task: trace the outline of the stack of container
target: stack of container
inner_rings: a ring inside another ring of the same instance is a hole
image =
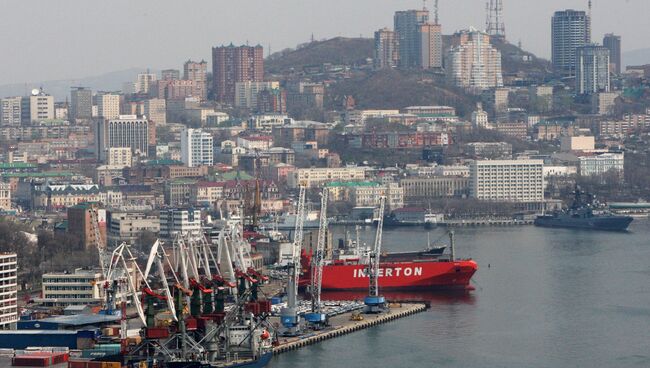
[[[63,363],[68,362],[69,358],[68,353],[60,352],[55,352],[36,351],[32,352],[28,352],[24,355],[19,355],[15,356],[12,360],[12,365],[15,366],[43,367],[46,367],[55,364],[59,364]]]

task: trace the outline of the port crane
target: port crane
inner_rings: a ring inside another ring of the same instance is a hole
[[[324,187],[321,194],[321,204],[319,224],[319,229],[317,246],[312,258],[311,267],[311,283],[310,287],[311,301],[311,312],[304,315],[308,322],[316,327],[327,324],[327,315],[322,312],[321,295],[323,269],[325,254],[325,246],[328,227],[327,215],[328,193],[327,187]]]
[[[378,281],[379,275],[380,255],[381,251],[384,215],[386,197],[381,195],[380,199],[379,210],[379,215],[374,245],[370,254],[368,266],[369,288],[369,294],[364,300],[366,313],[381,313],[386,307],[386,302],[384,297],[379,292],[379,285]]]
[[[281,310],[281,321],[285,335],[298,335],[301,329],[297,308],[298,286],[301,267],[300,257],[303,238],[303,225],[305,214],[305,203],[306,189],[302,184],[300,187],[296,212],[296,219],[293,244],[292,249],[292,258],[288,265],[287,303],[287,306]]]

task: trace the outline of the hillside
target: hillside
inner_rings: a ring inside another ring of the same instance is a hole
[[[276,74],[286,72],[292,70],[301,70],[304,66],[315,65],[320,65],[324,63],[341,64],[346,64],[350,65],[365,61],[365,59],[372,57],[374,50],[373,40],[364,38],[350,38],[339,37],[323,41],[316,41],[298,46],[296,49],[287,49],[270,55],[265,61],[265,69],[267,73]]]

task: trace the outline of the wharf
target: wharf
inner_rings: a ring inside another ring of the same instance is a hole
[[[426,310],[427,306],[423,303],[402,303],[400,304],[392,304],[389,312],[378,314],[361,314],[364,319],[360,321],[355,321],[351,320],[352,313],[350,312],[335,316],[330,318],[330,326],[322,330],[313,331],[301,336],[293,337],[280,337],[278,345],[272,350],[275,355],[294,350],[326,340],[371,327],[415,314]]]
[[[534,223],[534,220],[503,219],[464,219],[462,220],[446,220],[443,222],[439,222],[438,225],[450,227],[459,227],[482,226],[508,226],[531,225]]]

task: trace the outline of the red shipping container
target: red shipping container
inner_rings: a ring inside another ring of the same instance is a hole
[[[205,316],[201,316],[197,318],[197,323],[198,329],[203,330],[205,330],[206,324],[206,322],[211,320],[211,319]]]
[[[87,368],[102,368],[102,366],[103,362],[99,361],[88,361],[86,367]]]
[[[260,313],[270,313],[271,311],[271,301],[269,300],[260,300],[261,301],[258,301]]]
[[[22,356],[17,356],[13,358],[12,363],[13,366],[40,367],[46,367],[51,365],[51,358],[47,356],[29,355],[24,355]]]
[[[196,319],[192,318],[189,318],[185,320],[186,328],[186,330],[190,331],[198,329],[197,328],[197,323]]]
[[[151,327],[146,329],[146,335],[145,333],[146,338],[153,339],[160,339],[169,337],[169,329],[165,327]]]
[[[68,363],[68,368],[86,368],[89,360],[86,359],[82,360],[77,359],[73,360],[69,360]]]
[[[203,315],[203,317],[208,318],[214,321],[215,323],[219,324],[222,322],[225,317],[225,313],[214,313],[212,314],[207,314]]]

